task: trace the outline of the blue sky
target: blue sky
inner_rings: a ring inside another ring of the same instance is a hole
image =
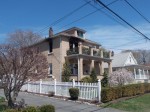
[[[86,2],[83,0],[1,0],[0,3],[0,42],[4,42],[8,34],[13,32],[18,29],[27,30],[33,30],[36,34],[36,32],[40,33],[43,37],[48,35],[48,29],[44,29],[41,33],[41,30],[63,16],[67,14],[78,7],[84,4]],[[100,43],[105,47],[111,50],[114,50],[118,52],[123,49],[150,49],[150,41],[142,40],[143,37],[138,35],[138,34],[128,27],[127,28],[119,24],[105,15],[99,11],[77,22],[70,24],[72,22],[86,15],[95,10],[94,8],[89,5],[84,6],[84,7],[53,27],[54,32],[56,33],[65,29],[75,26],[83,28],[87,31],[86,38],[96,41]],[[109,7],[142,32],[150,38],[150,24],[142,18],[122,0],[119,0],[113,4]],[[131,4],[139,10],[146,18],[150,19],[150,12],[149,14],[150,6],[150,0],[128,0]],[[108,4],[114,0],[100,0],[106,4]],[[104,9],[101,10],[110,15],[110,13]],[[100,6],[91,2],[98,8],[100,8]],[[63,27],[68,24],[70,25]]]

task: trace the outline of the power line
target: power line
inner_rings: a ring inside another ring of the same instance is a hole
[[[114,18],[103,11],[101,10],[105,8],[103,7],[100,8],[100,9],[93,5],[94,4],[88,3],[88,4],[94,8],[98,11],[99,11],[114,21],[125,27],[126,27],[124,24]],[[107,5],[105,6],[108,6],[120,0],[115,0],[113,1]],[[88,2],[86,0],[83,1]]]
[[[74,10],[70,12],[64,16],[55,21],[49,25],[48,25],[42,29],[36,32],[39,32],[37,33],[45,31],[47,29],[51,26],[54,26],[62,21],[76,12],[85,6],[92,1],[87,1],[89,2],[85,3]]]
[[[72,22],[65,25],[58,29],[59,30],[65,27],[77,22],[95,13],[99,11],[100,11],[106,15],[110,17],[110,18],[116,20],[101,10],[104,8],[98,8],[94,6],[96,9],[96,10],[89,13],[88,14],[81,17],[73,21]],[[110,3],[106,5],[108,6],[111,5],[120,0],[115,0]],[[89,2],[85,1],[85,2],[89,4]],[[117,20],[116,22],[118,22]],[[91,5],[92,5],[92,4],[91,3]],[[121,23],[120,22],[120,24],[121,24]]]
[[[104,3],[99,0],[96,0],[96,1],[108,10],[116,16],[121,20],[124,22],[133,29],[145,38],[145,39],[150,40],[150,38],[149,38],[137,29],[124,19],[116,13],[111,9],[104,4]]]
[[[106,47],[109,49],[113,49],[122,50],[128,50],[132,48],[126,49],[119,49],[115,47],[118,47],[125,46],[130,44],[135,45],[139,44],[137,45],[142,44],[144,43],[137,43],[133,44],[134,42],[138,42],[140,40],[136,40],[134,41],[133,41],[120,45],[113,47],[111,47],[103,46]],[[148,47],[142,47],[142,49],[146,48]],[[141,40],[143,39],[139,39]],[[141,49],[141,48],[140,47],[140,49]]]
[[[101,7],[100,9],[93,5],[94,4],[89,3],[89,5],[96,9],[96,11],[99,11],[108,17],[121,25],[126,28],[129,29],[129,28],[119,21],[112,17],[113,16],[115,15],[113,15],[111,16],[106,13],[103,11],[101,10],[105,7]],[[110,3],[105,6],[108,6],[120,0],[115,0]],[[139,33],[132,29],[132,31],[138,34],[139,34]],[[86,2],[87,2],[87,0],[83,0]]]
[[[109,48],[107,49],[118,50],[122,51],[125,50],[135,50],[139,48],[129,49],[125,48],[125,49],[113,48]],[[148,47],[143,47],[139,49],[144,49]],[[146,49],[149,50],[150,50],[150,49]]]
[[[150,21],[139,11],[132,5],[126,0],[124,0],[126,4],[127,4],[136,12],[146,21],[149,23],[150,23]]]
[[[130,45],[131,43],[132,45],[137,45],[138,44],[139,45],[140,43],[136,43],[144,39],[140,39],[140,40],[139,39],[138,40],[133,41],[120,45],[114,47],[121,47],[122,46]],[[136,42],[135,44],[134,42]],[[134,44],[133,43],[134,43]],[[141,44],[142,44],[142,43]]]
[[[144,39],[142,39],[138,40],[140,39],[132,41],[119,45],[115,46],[112,48],[119,47],[131,44],[133,45],[133,43],[141,41],[142,40]],[[136,43],[136,44],[137,44],[138,43]]]

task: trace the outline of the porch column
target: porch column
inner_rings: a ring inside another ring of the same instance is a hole
[[[108,73],[111,74],[112,72],[112,62],[108,62]]]
[[[101,52],[101,58],[103,58],[103,50],[99,51]]]
[[[111,51],[109,51],[109,58],[111,58]]]
[[[79,54],[82,54],[82,42],[79,42]]]
[[[99,65],[100,75],[103,75],[104,71],[103,66],[103,62],[100,62]]]
[[[75,37],[78,37],[77,31],[74,32]]]
[[[148,69],[147,71],[147,75],[149,75]]]
[[[90,55],[93,56],[93,52],[94,48],[92,46],[90,49]]]
[[[134,67],[134,74],[136,80],[136,69]]]
[[[78,80],[79,82],[82,78],[83,74],[83,58],[78,58]]]
[[[147,74],[148,80],[150,77],[148,70],[147,69]]]
[[[143,73],[144,79],[146,79],[145,70],[143,68]]]
[[[139,68],[138,72],[139,70],[139,76],[140,80],[142,78],[141,75],[141,71],[140,73],[141,70]]]
[[[90,73],[94,67],[94,60],[91,60],[90,69]]]

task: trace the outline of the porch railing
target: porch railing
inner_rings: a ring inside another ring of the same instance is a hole
[[[150,78],[149,75],[141,75],[139,74],[135,76],[135,79],[149,79]]]
[[[105,51],[103,53],[103,57],[105,58],[109,58],[109,52]]]
[[[79,49],[78,48],[75,48],[67,50],[67,55],[79,54]],[[90,48],[82,47],[82,54],[89,55],[91,55],[91,51]],[[96,56],[101,57],[101,50],[93,50],[93,52],[92,56]],[[107,51],[103,51],[103,58],[111,58],[109,56],[109,52]]]
[[[78,48],[75,48],[67,50],[67,55],[78,54],[79,54],[79,52]]]
[[[94,50],[93,51],[93,56],[101,56],[101,51],[99,49],[98,51]]]
[[[89,48],[83,47],[82,48],[82,54],[89,55],[91,54],[89,53],[91,53]]]

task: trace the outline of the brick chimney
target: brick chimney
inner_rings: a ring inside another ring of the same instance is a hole
[[[49,29],[49,37],[52,37],[53,35],[53,30],[51,26]]]

